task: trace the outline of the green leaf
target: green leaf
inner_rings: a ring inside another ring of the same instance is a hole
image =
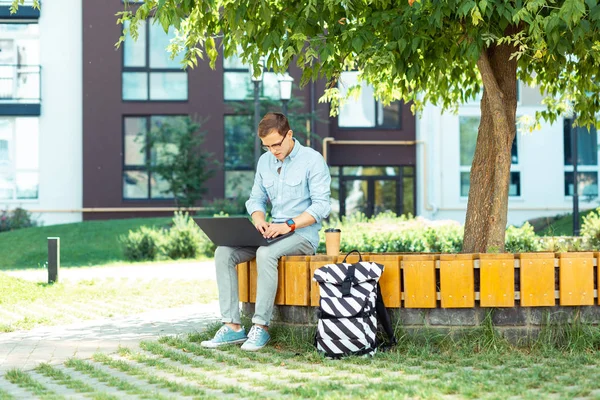
[[[352,45],[354,50],[358,53],[360,53],[363,47],[364,41],[363,43],[363,39],[360,36],[356,36],[352,41]]]
[[[600,5],[597,5],[590,9],[590,17],[592,21],[596,21],[600,19]]]

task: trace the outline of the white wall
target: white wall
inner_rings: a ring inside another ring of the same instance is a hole
[[[440,108],[428,105],[417,118],[417,139],[425,143],[420,145],[417,153],[418,175],[418,197],[417,214],[430,219],[451,219],[464,223],[468,198],[460,196],[460,179],[459,116],[480,116],[479,103],[460,107],[458,115],[448,113],[442,114]],[[551,125],[547,123],[542,124],[541,130],[523,134],[518,133],[518,162],[521,178],[521,196],[509,198],[508,224],[519,225],[531,218],[568,213],[572,211],[572,198],[564,195],[564,185],[563,119],[559,118],[557,122]],[[517,116],[529,114],[533,116],[536,110],[541,108],[531,101],[532,96],[524,98],[517,110]],[[595,208],[598,204],[596,200],[588,202],[580,196],[580,209]],[[527,95],[527,91],[521,93]]]
[[[82,208],[82,2],[70,0],[43,1],[39,21],[42,83],[39,149],[40,163],[40,177],[39,200],[36,204],[28,204],[26,208],[40,210],[69,210]],[[46,213],[41,216],[41,220],[45,225],[82,221],[82,213]]]

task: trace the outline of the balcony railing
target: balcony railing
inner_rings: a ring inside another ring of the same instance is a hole
[[[0,64],[0,102],[5,103],[14,103],[39,104],[41,100],[41,65],[5,64]]]

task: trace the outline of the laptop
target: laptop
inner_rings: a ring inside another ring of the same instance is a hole
[[[227,246],[234,247],[238,246],[253,247],[265,246],[292,235],[295,232],[292,232],[269,239],[264,238],[258,231],[250,220],[246,217],[209,217],[205,218],[194,218],[194,220],[201,229],[216,246]]]

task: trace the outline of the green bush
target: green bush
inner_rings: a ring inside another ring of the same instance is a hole
[[[245,205],[246,200],[243,196],[239,196],[233,199],[215,199],[211,202],[207,203],[204,210],[198,212],[198,216],[211,216],[222,213],[230,215],[244,215],[247,213]]]
[[[583,218],[583,223],[581,227],[581,235],[585,238],[592,249],[596,250],[600,249],[600,207],[594,211],[592,211]]]
[[[132,261],[136,261],[166,259],[194,259],[201,255],[212,256],[214,255],[215,246],[198,227],[188,213],[176,212],[172,222],[171,228],[167,230],[161,228],[147,227],[143,226],[139,230],[131,231],[126,235],[120,237],[119,240],[124,247],[124,255],[127,260]]]
[[[16,208],[11,211],[7,210],[3,210],[0,214],[0,232],[9,231],[25,228],[37,226],[37,222],[33,219],[30,212],[22,208]]]
[[[127,260],[134,261],[156,260],[164,253],[164,231],[165,230],[143,226],[139,230],[133,231],[129,231],[127,235],[120,236],[119,241],[124,245],[124,255]]]
[[[533,225],[532,227],[527,221],[523,226],[518,228],[513,226],[509,226],[506,231],[505,238],[505,251],[511,253],[533,252],[542,250],[539,240],[534,231]]]
[[[200,245],[202,241],[202,232],[193,220],[188,213],[175,212],[172,227],[166,232],[165,251],[167,256],[172,259],[178,259],[195,258],[201,253]]]
[[[397,217],[394,213],[389,212],[380,214],[370,219],[360,212],[348,217],[343,217],[341,221],[330,221],[323,224],[324,228],[337,227],[342,230],[342,235],[340,251],[345,252],[355,249],[365,252],[443,252],[456,253],[462,249],[463,228],[458,223],[451,221],[430,221],[420,218],[414,218],[410,215]],[[324,229],[320,233],[319,252],[325,252]]]

